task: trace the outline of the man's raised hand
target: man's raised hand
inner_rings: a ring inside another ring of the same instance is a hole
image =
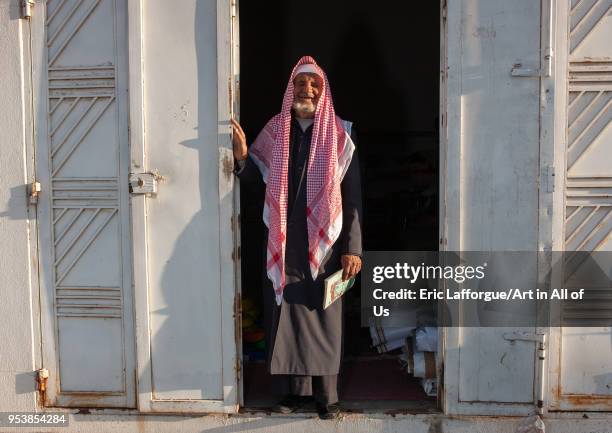
[[[236,120],[232,118],[231,121],[233,134],[232,135],[233,149],[233,153],[236,160],[246,160],[248,153],[246,138],[245,134],[240,125]]]

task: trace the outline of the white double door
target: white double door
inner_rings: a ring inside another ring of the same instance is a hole
[[[35,9],[32,22],[34,105],[36,112],[37,177],[43,186],[38,211],[44,366],[50,370],[47,405],[137,407],[143,411],[235,411],[239,400],[236,313],[235,217],[229,119],[234,97],[235,65],[232,33],[233,7],[229,0],[169,1],[159,0],[48,0]],[[599,240],[590,249],[610,250],[609,161],[609,43],[609,0],[567,1],[450,0],[442,3],[442,156],[444,164],[441,209],[441,237],[448,250],[509,250],[574,249],[579,241]],[[582,409],[585,395],[591,408],[610,410],[609,350],[590,360],[575,358],[597,340],[599,348],[609,348],[609,327],[575,334],[571,329],[526,329],[535,339],[546,333],[550,347],[546,371],[536,357],[535,342],[507,339],[508,329],[448,329],[444,341],[444,407],[447,413],[480,414],[533,413],[540,398],[552,409]],[[156,196],[128,193],[129,174],[156,172],[159,187]],[[546,56],[548,46],[556,48],[550,77]],[[556,182],[545,177],[556,167]]]
[[[37,179],[43,186],[38,208],[43,364],[49,371],[47,406],[137,407],[142,411],[236,411],[238,398],[235,321],[234,198],[229,122],[232,75],[231,52],[231,5],[223,0],[185,2],[114,0],[47,0],[34,9],[32,24],[34,105],[36,112]],[[157,179],[157,194],[141,194],[137,182],[130,194],[129,178],[140,174],[142,179]]]

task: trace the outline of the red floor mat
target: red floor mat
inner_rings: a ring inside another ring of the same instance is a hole
[[[424,392],[420,384],[420,380],[409,376],[396,359],[360,359],[354,361],[344,362],[341,375],[340,398],[347,401],[362,400],[425,400],[429,399]]]

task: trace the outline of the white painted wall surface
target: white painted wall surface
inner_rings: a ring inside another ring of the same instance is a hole
[[[33,322],[32,308],[34,289],[31,284],[30,255],[35,253],[29,249],[29,241],[33,227],[29,221],[25,184],[29,181],[25,168],[32,169],[32,154],[29,147],[31,136],[29,95],[24,93],[24,80],[29,80],[28,67],[28,23],[19,18],[19,0],[1,0],[0,5],[0,108],[0,186],[0,316],[2,320],[0,326],[0,411],[19,410],[26,411],[34,409],[36,400],[34,388],[35,343],[38,339]]]

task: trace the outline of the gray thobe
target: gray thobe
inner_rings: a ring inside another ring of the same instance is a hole
[[[292,375],[294,380],[292,384],[294,393],[307,395],[310,385],[308,376],[323,377],[323,394],[329,394],[324,400],[330,403],[337,401],[334,389],[336,385],[336,376],[339,372],[342,352],[343,308],[343,297],[323,311],[324,279],[341,269],[340,256],[344,254],[362,255],[361,225],[362,217],[361,189],[358,157],[356,149],[341,185],[343,213],[343,222],[341,234],[321,263],[319,276],[313,281],[309,268],[306,214],[306,188],[307,176],[306,169],[312,132],[312,125],[303,132],[296,120],[292,119],[290,141],[288,187],[287,231],[285,260],[286,284],[281,305],[276,304],[274,292],[265,270],[265,251],[262,260],[264,267],[263,290],[265,331],[268,351],[267,358],[268,371],[274,375]],[[261,174],[250,157],[236,173],[242,181],[261,182]],[[267,240],[267,230],[263,237]]]

